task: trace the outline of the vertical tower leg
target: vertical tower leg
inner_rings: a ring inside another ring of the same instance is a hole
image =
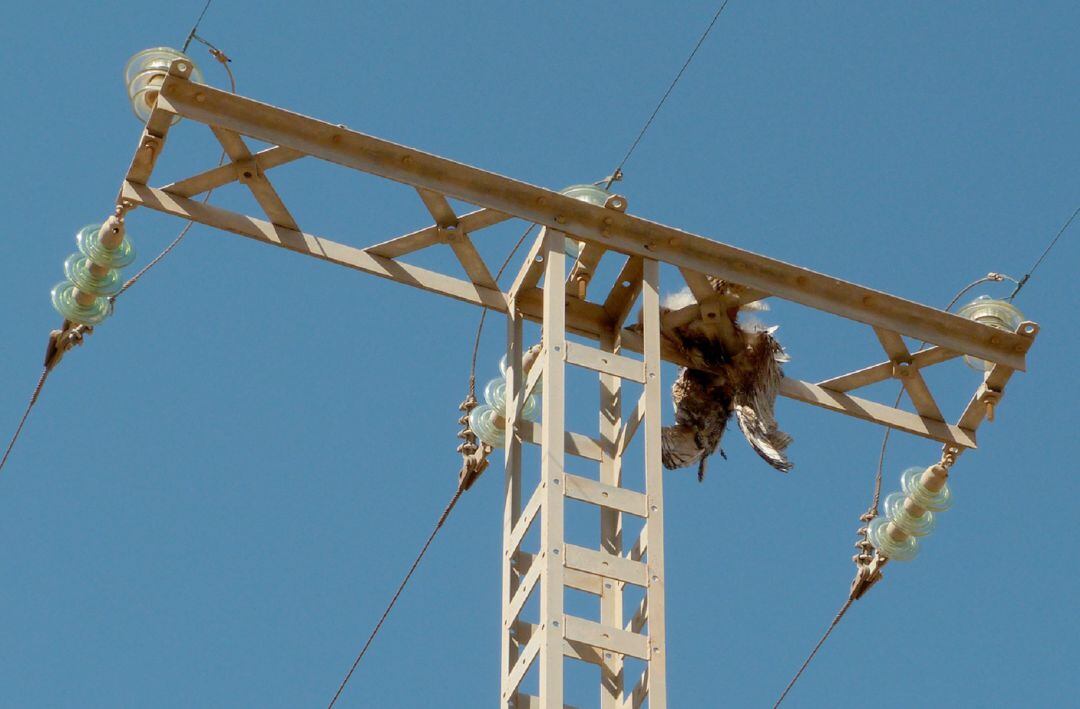
[[[532,372],[522,373],[522,319],[516,308],[517,289],[512,291],[508,335],[508,399],[504,530],[501,707],[521,709],[563,709],[565,696],[564,664],[567,657],[599,666],[601,709],[637,709],[647,700],[651,709],[666,709],[662,475],[660,445],[661,400],[658,262],[630,260],[623,275],[642,291],[644,359],[624,356],[617,333],[634,300],[625,297],[612,314],[616,321],[611,332],[600,337],[597,347],[566,340],[565,235],[546,229],[518,280],[524,289],[534,289],[541,264],[544,272],[542,350]],[[599,431],[595,437],[565,430],[565,369],[568,364],[597,371],[600,378]],[[565,543],[565,498],[596,506],[599,520],[599,548],[589,548]],[[564,605],[566,588],[596,595],[600,601],[599,617],[592,619],[567,614]],[[540,477],[534,490],[523,490],[521,442],[540,444]],[[543,375],[542,424],[537,426],[520,419],[517,413],[531,386]],[[642,532],[629,552],[623,549],[623,524],[625,514],[644,519]],[[623,419],[624,379],[640,383],[645,389],[629,417]],[[628,585],[645,588],[644,599],[628,622],[624,622],[624,591]],[[569,454],[600,463],[593,477],[567,472],[564,460]],[[644,460],[636,465],[624,459],[630,442],[639,430],[644,437]],[[624,486],[623,469],[631,465],[644,473],[644,491]],[[522,691],[521,682],[535,662],[538,666],[538,697]],[[626,658],[645,662],[645,672],[626,687]],[[539,541],[536,552],[525,551],[522,541],[539,517]],[[528,599],[539,596],[539,617],[532,623],[521,616]]]
[[[614,375],[600,373],[600,413],[599,430],[603,456],[600,465],[600,483],[617,488],[621,481],[621,461],[616,455],[620,429],[622,425],[622,379]],[[622,709],[622,695],[624,687],[623,663],[621,657],[614,656],[601,666],[600,709]],[[619,510],[607,507],[600,507],[600,548],[605,553],[617,556],[622,555],[622,514]],[[623,616],[623,590],[606,581],[601,587],[600,600],[600,622],[604,625],[621,628]],[[604,336],[600,342],[601,349],[618,354],[621,345],[616,334]]]
[[[540,615],[540,709],[563,709],[563,627],[564,581],[563,577],[564,541],[564,505],[563,494],[565,413],[564,404],[564,351],[566,347],[565,316],[565,235],[548,229],[545,236],[546,265],[543,308],[542,338],[543,350],[540,358],[545,380],[542,396],[541,471],[540,487],[542,499],[540,562],[543,566],[541,582]]]
[[[519,660],[519,647],[515,640],[514,618],[509,612],[509,607],[517,588],[514,567],[514,550],[510,549],[509,543],[521,513],[521,440],[511,433],[516,429],[517,407],[508,406],[506,426],[503,534],[504,547],[501,561],[502,573],[502,584],[501,673],[501,696],[500,707],[511,707],[516,687],[509,686],[510,678]],[[509,304],[507,340],[507,399],[513,402],[519,401],[518,392],[522,384],[523,323],[513,298]]]
[[[665,581],[663,531],[664,510],[662,481],[661,434],[661,369],[659,291],[659,262],[650,259],[644,261],[642,290],[645,379],[644,391],[645,463],[646,492],[648,500],[648,514],[644,532],[646,537],[649,579],[646,598],[649,630],[650,655],[646,678],[641,681],[646,684],[651,709],[666,709]]]

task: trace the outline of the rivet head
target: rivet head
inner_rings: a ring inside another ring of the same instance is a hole
[[[195,94],[195,100],[200,103],[202,103],[206,101],[206,97],[204,93],[200,92]]]
[[[566,220],[565,216],[561,215],[558,215],[555,217],[555,221],[560,224],[565,224]]]

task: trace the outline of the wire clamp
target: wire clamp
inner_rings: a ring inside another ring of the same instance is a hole
[[[851,583],[849,594],[849,599],[853,601],[862,597],[882,576],[881,569],[888,560],[876,552],[868,535],[869,530],[868,525],[877,515],[876,505],[860,516],[861,526],[857,531],[859,539],[854,546],[860,550],[852,559],[856,566],[856,574]]]
[[[456,449],[462,456],[462,464],[459,474],[459,489],[468,490],[489,465],[488,457],[493,449],[486,444],[481,443],[469,425],[469,414],[479,404],[474,394],[470,392],[464,401],[459,405],[459,409],[463,414],[458,421],[463,427],[457,435],[463,441]]]
[[[66,352],[76,346],[82,345],[85,336],[92,334],[94,327],[78,324],[78,325],[65,321],[61,329],[50,331],[44,362],[44,367],[50,371],[60,362]]]
[[[858,562],[856,575],[851,584],[849,595],[849,599],[858,600],[878,581],[883,577],[882,570],[888,559],[875,552],[867,564]]]

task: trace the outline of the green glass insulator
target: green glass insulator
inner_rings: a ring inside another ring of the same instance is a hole
[[[81,305],[75,298],[75,291],[76,287],[71,281],[63,281],[55,286],[51,292],[52,305],[68,321],[90,326],[96,325],[103,321],[109,314],[109,303],[108,298],[97,296],[90,305]]]
[[[596,185],[588,184],[576,184],[563,189],[559,192],[566,196],[598,206],[603,207],[612,193]]]
[[[77,231],[76,240],[80,252],[96,264],[115,269],[123,268],[131,264],[135,258],[135,249],[126,235],[118,246],[114,248],[108,248],[102,243],[100,234],[101,224],[90,224]]]
[[[922,508],[935,512],[943,512],[951,508],[953,501],[950,489],[946,483],[938,492],[932,492],[926,489],[920,479],[925,469],[917,467],[912,467],[904,471],[901,476],[901,483],[903,492]]]
[[[964,306],[957,311],[957,315],[994,328],[1010,332],[1015,331],[1024,319],[1023,313],[1010,302],[991,298],[987,295],[981,295],[973,301]],[[970,367],[981,372],[990,370],[994,363],[965,354],[964,361]]]
[[[501,423],[502,417],[497,411],[487,404],[481,404],[471,411],[469,417],[470,427],[480,440],[493,448],[502,448],[505,444],[505,429]]]
[[[115,295],[119,292],[122,285],[119,269],[109,269],[104,275],[98,276],[92,272],[89,259],[77,252],[69,256],[64,265],[65,275],[80,291],[106,297]]]
[[[868,539],[881,554],[894,561],[909,561],[915,558],[919,550],[918,538],[910,536],[901,541],[894,540],[887,532],[888,519],[884,517],[877,517],[868,524]]]
[[[904,505],[907,496],[900,492],[893,492],[885,498],[883,506],[885,516],[904,532],[912,537],[920,537],[928,535],[936,527],[936,519],[932,511],[927,510],[920,516],[914,516]]]
[[[135,114],[142,122],[146,122],[156,104],[159,92],[173,60],[185,60],[191,65],[190,82],[203,83],[203,77],[197,65],[184,53],[168,47],[156,47],[139,52],[129,60],[124,70],[124,82]],[[178,115],[171,118],[174,124],[181,119]]]

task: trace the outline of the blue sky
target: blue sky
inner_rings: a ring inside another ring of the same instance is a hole
[[[465,392],[475,308],[195,226],[181,247],[120,301],[115,315],[57,368],[0,482],[0,707],[324,706],[456,485],[456,407]],[[935,306],[990,270],[1020,277],[1080,201],[1075,3],[790,3],[733,1],[629,164],[619,188],[636,214]],[[199,32],[229,54],[242,94],[550,188],[600,179],[617,163],[716,8],[712,3],[238,3],[216,0]],[[1043,332],[976,450],[960,461],[950,481],[956,500],[914,563],[890,565],[884,580],[854,607],[788,700],[791,707],[1060,706],[1075,702],[1078,617],[1070,542],[1077,537],[1076,334],[1076,224],[1016,301]],[[672,707],[770,706],[847,594],[857,517],[868,504],[881,432],[870,425],[783,400],[777,415],[794,436],[792,473],[783,477],[760,462],[735,432],[701,486],[688,470],[667,475],[669,700]],[[127,57],[148,46],[181,44],[202,1],[170,4],[45,2],[12,6],[0,31],[5,95],[3,294],[7,314],[0,361],[0,431],[12,431],[38,373],[47,332],[59,322],[47,299],[80,226],[106,216],[140,133],[119,78]],[[501,464],[497,462],[458,507],[347,690],[342,707],[491,706],[498,694]],[[364,246],[426,224],[421,202],[405,188],[305,160],[281,169],[274,182],[305,230]],[[790,375],[814,381],[881,360],[870,329],[779,302],[765,316],[791,351]],[[218,155],[204,127],[177,125],[155,178],[159,184],[212,166]],[[181,223],[141,209],[128,222],[142,265],[174,237]],[[899,434],[889,447],[884,491],[896,489],[902,469],[934,461],[936,445]],[[947,415],[958,415],[978,377],[955,361],[930,377]],[[478,377],[495,376],[504,330],[496,316],[483,336]],[[515,226],[483,236],[482,250],[497,261],[518,236]],[[192,47],[211,84],[228,84],[203,47]],[[215,203],[251,210],[247,196],[222,189]],[[574,673],[572,701],[595,703]]]

